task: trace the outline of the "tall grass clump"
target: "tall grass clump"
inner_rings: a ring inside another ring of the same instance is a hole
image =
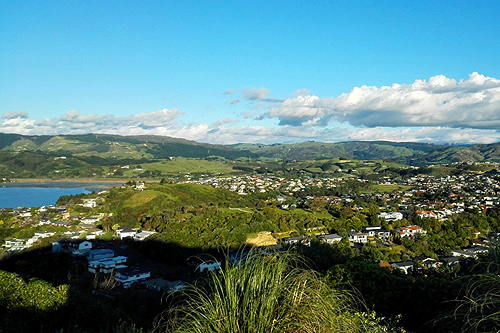
[[[472,276],[470,280],[466,285],[465,296],[461,299],[453,314],[454,319],[462,323],[461,332],[500,332],[500,244],[494,241],[490,249],[490,257],[484,260],[484,264],[486,268],[485,272]]]
[[[486,274],[477,277],[475,281],[468,286],[465,298],[456,309],[455,316],[463,320],[462,332],[500,332],[500,276],[497,274]]]
[[[184,292],[184,300],[169,312],[167,322],[162,328],[169,332],[208,333],[212,332],[243,333],[252,332],[256,333],[289,332],[380,332],[385,331],[373,314],[362,313],[354,306],[356,301],[352,296],[335,290],[316,272],[307,268],[303,258],[292,252],[281,252],[277,254],[263,254],[252,251],[246,261],[233,266],[229,264],[222,270],[211,274],[205,286],[196,285]]]

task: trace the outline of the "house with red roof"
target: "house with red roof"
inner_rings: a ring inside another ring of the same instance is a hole
[[[422,229],[420,226],[416,225],[409,225],[411,226],[401,227],[396,229],[400,237],[400,238],[413,236],[411,237],[417,237],[420,235],[424,235],[426,234],[426,230]]]

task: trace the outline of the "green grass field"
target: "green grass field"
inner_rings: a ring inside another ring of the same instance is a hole
[[[139,164],[144,171],[151,171],[157,170],[166,175],[174,175],[196,173],[219,174],[229,174],[235,172],[233,169],[233,165],[231,162],[225,163],[217,161],[209,161],[202,159],[196,159],[177,157],[170,160],[166,160],[158,162]],[[141,173],[142,171],[136,171],[132,170],[125,171],[125,175],[132,175]]]
[[[372,186],[373,192],[377,190],[377,188],[379,192],[388,193],[399,191],[405,191],[411,188],[412,187],[407,186],[395,185],[390,184],[392,185],[377,184]]]

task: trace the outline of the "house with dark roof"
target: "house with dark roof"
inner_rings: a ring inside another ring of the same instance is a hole
[[[348,232],[347,232],[349,240],[352,243],[367,243],[368,241],[367,236],[369,236],[365,233],[362,233],[354,231],[350,231]]]
[[[149,271],[143,270],[136,268],[131,268],[127,267],[122,269],[117,270],[114,276],[114,278],[117,282],[121,283],[124,288],[128,288],[134,283],[147,281],[149,278],[151,273]]]
[[[52,243],[52,253],[61,252],[70,252],[75,255],[84,255],[88,253],[92,248],[92,242],[85,240],[61,239]]]
[[[396,269],[399,269],[403,271],[404,271],[405,274],[407,274],[414,269],[414,263],[411,261],[407,261],[403,262],[399,262],[393,263],[390,265]]]
[[[137,234],[136,229],[131,226],[125,225],[127,226],[120,227],[116,232],[118,237],[121,239],[129,237],[133,237]]]
[[[342,239],[342,237],[337,234],[327,234],[325,235],[320,235],[317,237],[318,239],[328,243],[331,244],[337,243],[341,241]]]

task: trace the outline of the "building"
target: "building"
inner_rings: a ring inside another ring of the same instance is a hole
[[[282,239],[288,245],[292,245],[299,244],[303,245],[310,246],[310,240],[308,237],[301,235],[297,236],[294,236]]]
[[[116,257],[108,258],[97,260],[90,261],[88,267],[88,271],[91,273],[102,273],[109,274],[114,270],[126,268],[127,266],[122,264],[127,261],[127,257],[121,256]]]
[[[365,233],[362,233],[354,231],[350,231],[346,234],[348,234],[349,242],[354,243],[367,243],[368,241],[367,236],[369,236]]]
[[[375,237],[375,236],[383,240],[388,240],[390,236],[390,232],[380,226],[364,226],[362,230],[362,232],[367,234],[370,237]]]
[[[117,282],[121,283],[124,288],[128,288],[134,283],[140,282],[144,282],[148,280],[150,276],[150,272],[148,271],[135,268],[122,268],[124,269],[117,270],[114,276],[114,278]]]
[[[92,242],[84,240],[79,240],[61,239],[52,243],[52,253],[61,252],[70,252],[75,255],[84,255],[88,253],[92,248]]]
[[[410,226],[398,228],[396,229],[398,233],[401,238],[410,236],[417,237],[420,235],[425,235],[426,231],[421,228],[420,226],[416,225],[410,225]]]
[[[403,218],[403,214],[400,212],[383,212],[377,215],[379,216],[377,217],[385,219],[387,221],[393,221],[402,220]]]
[[[124,226],[117,229],[117,236],[121,239],[123,239],[129,237],[133,237],[137,234],[136,229],[130,226]]]
[[[93,249],[95,250],[90,250],[87,254],[87,258],[89,262],[92,261],[100,260],[105,259],[109,259],[114,257],[114,251],[110,249]]]
[[[320,235],[319,234],[318,239],[328,243],[331,244],[337,243],[341,241],[342,239],[342,237],[336,234],[327,234],[325,235]]]
[[[414,269],[414,263],[411,261],[408,261],[404,262],[399,262],[393,263],[390,265],[396,269],[399,269],[403,271],[404,271],[405,274],[407,274]]]

